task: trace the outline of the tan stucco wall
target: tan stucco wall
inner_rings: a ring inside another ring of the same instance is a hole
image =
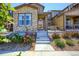
[[[63,14],[59,16],[54,19],[53,18],[53,23],[55,23],[55,26],[62,30],[64,29],[64,14]]]
[[[53,19],[53,23],[55,23],[55,26],[61,28],[59,29],[64,29],[65,24],[66,16],[69,16],[71,20],[73,26],[75,24],[73,24],[75,19],[72,18],[75,16],[79,16],[79,8],[74,8],[76,9],[72,9],[68,11],[67,10],[64,14],[60,14],[62,15],[56,17]]]
[[[28,27],[30,30],[34,29],[32,30],[37,30],[37,24],[38,16],[37,9],[36,9],[29,7],[25,6],[20,8],[19,8],[14,12],[13,13],[14,20],[13,31],[25,31],[26,30],[25,26],[18,26],[18,13],[31,13],[32,15],[32,26]]]

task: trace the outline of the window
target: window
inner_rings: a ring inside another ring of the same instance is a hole
[[[67,18],[66,21],[66,29],[72,29],[73,28],[73,24],[70,18]]]
[[[19,26],[25,25],[24,24],[24,14],[19,14],[19,22],[18,20]]]
[[[31,14],[19,14],[19,20],[18,18],[19,26],[25,25],[26,26],[30,26],[31,24]]]
[[[25,18],[26,22],[25,20],[26,23],[25,24],[29,26],[31,25],[31,14],[26,14],[26,20]]]
[[[72,24],[71,20],[69,19],[66,20],[66,25],[71,26]]]

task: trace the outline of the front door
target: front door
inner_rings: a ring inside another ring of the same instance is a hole
[[[44,22],[43,24],[44,21],[41,19],[39,20],[38,21],[38,29],[44,29],[44,24],[43,26]]]

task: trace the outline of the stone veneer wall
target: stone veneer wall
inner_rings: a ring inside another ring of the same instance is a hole
[[[14,22],[13,29],[14,33],[16,31],[25,31],[26,30],[26,26],[18,26],[18,13],[31,13],[32,15],[32,26],[28,27],[30,30],[37,30],[37,24],[38,16],[37,9],[36,9],[29,7],[26,6],[18,8],[14,13],[13,11]]]

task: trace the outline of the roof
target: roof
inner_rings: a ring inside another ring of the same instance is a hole
[[[23,3],[25,4],[22,4],[18,6],[15,7],[15,9],[17,9],[24,6],[31,7],[35,9],[37,9],[39,8],[33,5],[30,4],[36,4],[43,7],[44,9],[44,6],[38,3],[27,3],[29,4]]]
[[[44,6],[39,3],[28,3],[31,4],[36,4],[42,7],[43,7],[44,10]]]
[[[61,13],[56,15],[54,18],[61,15],[66,12],[72,9],[75,5],[79,4],[79,3],[73,3],[67,6],[67,7],[62,10],[61,9]]]
[[[24,6],[31,7],[35,9],[39,9],[38,8],[29,4],[24,4],[26,3],[19,5],[14,8],[16,9],[20,8]]]
[[[50,10],[56,12],[61,12],[61,10]]]

